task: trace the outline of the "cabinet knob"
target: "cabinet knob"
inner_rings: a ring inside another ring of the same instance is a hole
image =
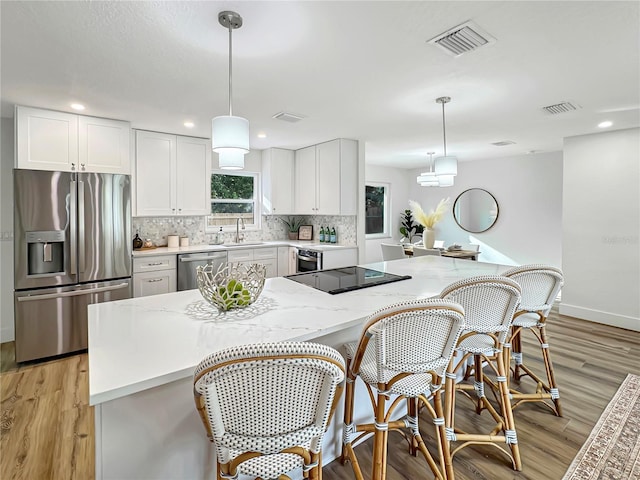
[[[183,210],[180,208],[177,210],[180,212]]]
[[[172,208],[172,212],[175,212],[177,210],[174,208]]]
[[[85,171],[83,170],[85,170],[85,165],[83,162],[81,165],[81,170]]]
[[[75,169],[75,163],[71,163],[71,170],[74,171],[75,171],[76,167]]]

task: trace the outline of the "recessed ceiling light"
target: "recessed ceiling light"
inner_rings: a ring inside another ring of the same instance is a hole
[[[263,132],[257,134],[258,139],[259,138],[265,138],[267,137],[266,133],[261,133]]]
[[[610,121],[604,121],[598,124],[599,129],[600,128],[607,128],[612,126],[614,124]]]
[[[81,104],[77,103],[73,103],[70,105],[72,109],[76,110],[81,111],[85,110],[85,106]]]
[[[184,124],[185,127],[189,128],[193,128],[195,124],[193,122],[189,121],[185,121]]]

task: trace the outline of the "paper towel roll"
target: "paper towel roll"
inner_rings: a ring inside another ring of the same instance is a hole
[[[168,235],[167,238],[167,246],[170,248],[178,248],[179,246],[179,236],[177,235]]]

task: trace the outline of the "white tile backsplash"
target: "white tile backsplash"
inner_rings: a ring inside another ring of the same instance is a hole
[[[174,216],[172,217],[132,217],[132,234],[138,233],[143,240],[150,239],[156,246],[167,246],[167,235],[176,235],[189,237],[191,245],[209,244],[215,239],[216,232],[205,233],[205,217],[199,216]],[[345,245],[356,245],[356,216],[304,216],[306,225],[313,225],[314,240],[318,241],[320,227],[335,227],[337,234],[337,243]],[[264,215],[262,219],[262,230],[243,230],[245,241],[275,241],[288,239],[287,229],[280,216]],[[233,242],[235,232],[224,232],[225,242]]]

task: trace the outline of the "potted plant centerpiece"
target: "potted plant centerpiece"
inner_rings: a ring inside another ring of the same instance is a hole
[[[289,239],[292,240],[298,240],[298,235],[299,227],[304,224],[306,218],[302,217],[289,216],[285,218],[280,216],[280,220],[287,226]]]
[[[422,235],[424,227],[418,223],[414,222],[413,214],[411,210],[407,209],[401,215],[401,225],[399,230],[403,237],[400,243],[404,243],[406,239],[409,243],[413,243],[413,237]]]
[[[424,227],[423,238],[423,244],[425,248],[432,249],[435,241],[435,235],[434,228],[435,224],[439,222],[446,211],[449,202],[449,198],[441,199],[436,208],[431,210],[427,215],[420,205],[420,204],[414,201],[410,200],[409,203],[413,215],[418,222]]]

